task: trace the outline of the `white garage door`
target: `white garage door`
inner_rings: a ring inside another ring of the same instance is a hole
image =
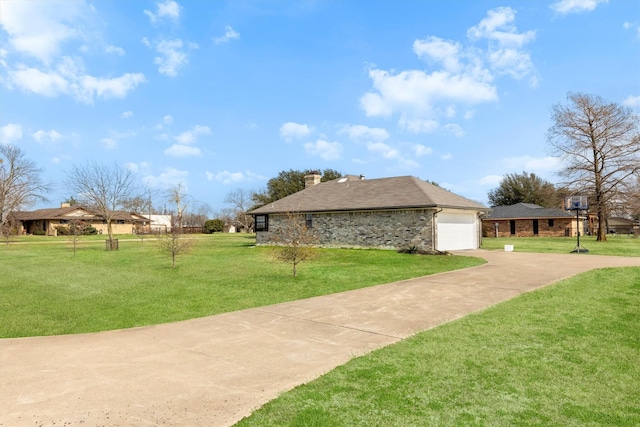
[[[449,250],[478,249],[478,238],[477,217],[476,213],[448,213],[442,212],[437,215],[437,249],[441,251]]]

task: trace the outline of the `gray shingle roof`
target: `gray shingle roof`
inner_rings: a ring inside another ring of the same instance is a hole
[[[546,208],[535,204],[523,203],[518,203],[518,204],[507,206],[499,206],[493,207],[490,213],[484,219],[524,219],[547,218],[558,218],[575,217],[575,213],[568,212],[561,209],[551,208]]]
[[[406,176],[366,180],[356,176],[347,176],[342,178],[318,184],[300,191],[277,201],[251,211],[250,214],[258,214],[292,212],[314,212],[391,209],[410,208],[457,208],[484,211],[489,210],[483,205],[450,192],[412,176]]]

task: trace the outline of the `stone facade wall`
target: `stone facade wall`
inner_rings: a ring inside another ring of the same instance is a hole
[[[549,227],[549,219],[538,219],[538,234],[533,234],[533,219],[515,219],[515,235],[511,234],[510,220],[497,220],[487,219],[482,221],[482,231],[483,237],[496,237],[495,228],[495,223],[499,223],[498,230],[499,237],[507,237],[511,236],[524,237],[540,236],[547,237],[554,237],[575,236],[575,219],[565,218],[558,218],[553,219],[554,225]]]
[[[395,249],[406,248],[414,246],[419,249],[429,251],[434,250],[433,237],[433,209],[416,209],[414,210],[397,210],[356,212],[312,213],[312,228],[318,238],[318,245],[323,247],[378,248]],[[281,215],[271,214],[269,218],[269,231],[256,233],[257,244],[273,244],[273,236],[282,227],[285,217]]]

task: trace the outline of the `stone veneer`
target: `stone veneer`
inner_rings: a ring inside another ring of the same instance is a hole
[[[324,247],[375,248],[395,249],[415,247],[421,250],[430,251],[434,250],[433,237],[433,209],[410,209],[406,210],[391,210],[348,212],[312,213],[312,228],[318,238],[318,245]],[[266,245],[273,243],[272,237],[282,225],[285,216],[277,214],[269,214],[269,232],[257,232],[256,243]]]

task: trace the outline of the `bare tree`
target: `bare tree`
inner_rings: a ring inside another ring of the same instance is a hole
[[[315,258],[317,256],[317,252],[314,246],[317,242],[317,237],[313,230],[306,221],[305,216],[299,213],[287,212],[281,225],[275,226],[272,230],[275,244],[279,246],[276,249],[276,259],[285,263],[291,264],[293,277],[297,277],[297,267],[301,262]]]
[[[168,190],[167,195],[168,201],[175,206],[175,215],[172,213],[172,219],[171,230],[166,234],[158,237],[159,244],[162,250],[169,253],[172,258],[172,268],[175,268],[176,260],[177,256],[189,252],[193,245],[193,241],[183,234],[183,230],[184,222],[183,218],[186,209],[189,205],[185,187],[182,182],[180,182]]]
[[[81,166],[75,166],[66,174],[65,185],[77,194],[79,198],[106,221],[110,249],[117,249],[116,243],[113,237],[112,221],[116,212],[125,207],[127,202],[133,197],[137,189],[134,175],[132,171],[115,163],[110,165],[92,163]]]
[[[244,232],[252,232],[254,225],[254,221],[252,216],[247,214],[248,211],[252,203],[252,198],[253,192],[250,192],[243,189],[238,189],[228,193],[225,199],[225,203],[232,205],[233,213],[233,221],[242,228]]]
[[[176,265],[176,260],[178,256],[189,252],[193,246],[193,241],[181,232],[181,225],[174,221],[171,228],[170,232],[159,236],[158,240],[161,250],[169,253],[172,259],[172,269],[174,269]]]
[[[552,112],[553,125],[548,132],[548,140],[555,154],[561,157],[564,163],[561,173],[567,180],[566,185],[579,192],[593,195],[593,200],[589,201],[590,207],[596,211],[598,219],[597,241],[606,241],[606,229],[607,213],[613,200],[619,196],[623,185],[640,170],[640,135],[638,131],[639,118],[627,108],[615,103],[607,103],[600,97],[577,93],[568,94],[569,105],[554,105]]]
[[[175,224],[172,224],[172,229],[177,228],[182,229],[183,225],[183,216],[185,212],[189,205],[188,198],[184,184],[180,181],[175,185],[167,190],[167,200],[175,206]]]
[[[16,224],[9,224],[9,213],[20,210],[37,202],[46,200],[44,195],[50,190],[50,186],[44,183],[40,177],[42,170],[36,166],[35,162],[26,158],[25,153],[18,147],[9,144],[5,145],[0,144],[0,233],[8,239]]]

